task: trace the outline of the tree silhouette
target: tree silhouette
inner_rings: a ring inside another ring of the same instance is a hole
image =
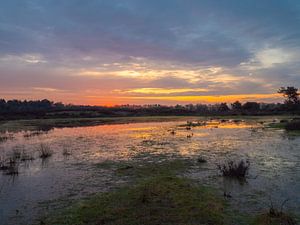
[[[230,110],[226,103],[221,103],[219,107],[219,111],[222,112],[226,112]]]
[[[247,102],[243,104],[242,107],[243,110],[255,112],[259,111],[260,107],[260,104],[256,102]]]
[[[290,105],[298,105],[300,103],[299,98],[299,96],[298,89],[292,86],[291,87],[287,86],[289,87],[284,88],[286,87],[281,87],[278,91],[278,93],[283,94],[284,97],[286,98],[285,103],[285,104],[289,106]]]
[[[238,101],[237,101],[233,103],[232,102],[231,106],[234,111],[241,111],[242,109],[242,104]]]

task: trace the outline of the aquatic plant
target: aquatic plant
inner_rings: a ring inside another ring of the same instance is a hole
[[[52,156],[53,155],[53,151],[51,149],[49,145],[42,143],[39,146],[39,150],[38,148],[39,153],[39,157],[43,159],[45,159]]]
[[[248,160],[244,161],[245,160],[241,160],[238,162],[234,162],[233,159],[222,165],[218,165],[218,168],[222,175],[226,177],[245,178],[248,173],[250,165],[250,163]]]

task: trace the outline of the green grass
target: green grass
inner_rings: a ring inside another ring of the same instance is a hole
[[[159,156],[164,161],[159,161],[154,163],[146,162],[142,164],[136,161],[119,162],[107,161],[101,163],[95,164],[95,169],[113,170],[116,175],[127,178],[127,184],[112,191],[91,196],[86,199],[73,203],[67,208],[62,210],[56,211],[49,216],[42,220],[40,224],[51,225],[143,225],[157,225],[161,224],[168,225],[192,225],[196,224],[209,225],[230,225],[234,224],[245,225],[294,225],[286,223],[286,218],[291,218],[287,214],[283,214],[285,218],[274,218],[262,213],[258,215],[245,215],[233,210],[223,197],[222,193],[209,187],[201,185],[195,181],[181,176],[185,172],[190,168],[197,165],[196,161],[191,159],[182,159],[168,160],[163,156]]]
[[[174,224],[190,225],[195,224],[211,224],[218,225],[224,224],[226,215],[224,210],[225,204],[222,198],[217,197],[210,189],[198,186],[189,180],[169,175],[170,176],[162,176],[152,177],[139,183],[139,184],[132,187],[125,187],[113,192],[95,196],[90,199],[79,203],[53,218],[46,220],[44,224],[59,225],[72,225],[95,224],[135,225]]]

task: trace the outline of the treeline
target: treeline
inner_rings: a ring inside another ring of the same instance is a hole
[[[266,115],[291,113],[296,114],[300,113],[300,103],[298,89],[293,87],[281,87],[277,92],[281,94],[285,97],[284,103],[269,103],[247,102],[243,104],[238,101],[231,104],[224,103],[212,104],[194,104],[170,106],[166,106],[157,104],[151,105],[125,105],[110,107],[100,106],[66,105],[60,102],[56,103],[46,99],[42,100],[32,101],[8,100],[0,99],[0,120],[12,119],[41,118],[54,118],[77,117],[93,117],[116,116],[168,116],[191,115],[198,116],[221,115]]]
[[[182,105],[168,106],[156,104],[154,105],[125,105],[110,107],[98,106],[66,105],[61,103],[57,103],[47,100],[47,99],[35,101],[28,101],[12,100],[6,101],[3,99],[0,100],[0,119],[4,120],[9,119],[32,118],[55,118],[78,117],[125,116],[165,116],[188,115],[202,116],[211,115],[265,115],[274,114],[295,113],[300,112],[299,107],[291,107],[286,104],[277,103],[265,104],[267,103],[247,102],[243,104],[237,101],[231,104],[224,103],[205,105],[207,104],[194,104]]]

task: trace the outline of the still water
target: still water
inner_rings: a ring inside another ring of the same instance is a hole
[[[189,158],[196,161],[199,156],[205,158],[208,162],[194,167],[184,174],[202,184],[207,184],[217,188],[221,192],[225,191],[231,194],[230,204],[237,209],[247,212],[259,212],[268,208],[271,202],[279,206],[284,200],[288,199],[285,207],[296,214],[300,212],[300,136],[289,136],[282,130],[267,128],[253,120],[241,121],[228,121],[212,120],[205,125],[192,127],[191,131],[186,129],[186,121],[152,123],[139,123],[68,128],[56,128],[46,132],[38,131],[24,131],[0,133],[0,155],[2,162],[20,153],[28,158],[18,161],[18,175],[8,175],[0,171],[0,224],[30,224],[42,215],[71,201],[98,192],[103,192],[122,185],[127,182],[125,178],[116,177],[112,171],[98,167],[99,163],[107,161],[126,161],[134,160],[142,163],[155,161],[158,155],[163,155],[169,160],[177,158]],[[217,165],[229,159],[248,159],[251,163],[249,177],[246,183],[240,183],[233,180],[223,179],[218,172]],[[50,148],[53,156],[41,160],[39,151],[41,143]]]

